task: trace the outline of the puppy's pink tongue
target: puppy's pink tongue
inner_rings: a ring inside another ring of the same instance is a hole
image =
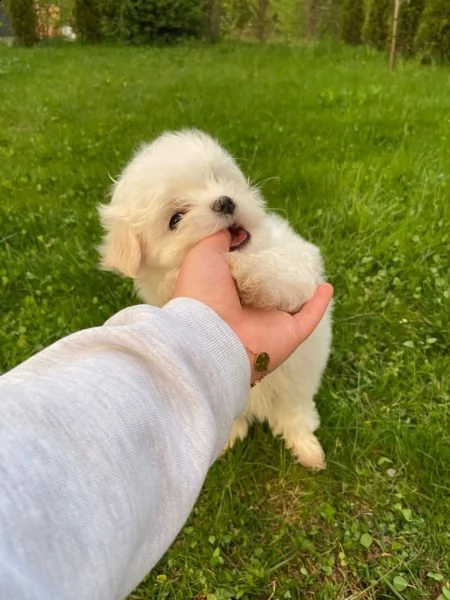
[[[245,244],[249,239],[249,234],[246,230],[241,228],[232,227],[229,229],[231,236],[230,250],[234,250],[239,248]]]

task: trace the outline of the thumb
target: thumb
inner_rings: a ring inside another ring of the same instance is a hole
[[[302,342],[308,338],[317,326],[323,317],[331,301],[334,291],[332,285],[328,283],[319,285],[313,297],[307,302],[303,306],[298,313],[293,316],[297,324],[297,333]]]

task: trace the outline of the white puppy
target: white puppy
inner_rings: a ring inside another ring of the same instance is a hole
[[[137,293],[146,302],[160,306],[170,300],[182,261],[188,251],[196,242],[222,229],[229,229],[232,235],[231,251],[227,256],[242,302],[247,305],[262,307],[276,307],[291,312],[297,311],[313,294],[323,277],[320,250],[296,234],[285,220],[266,211],[264,201],[258,189],[250,185],[231,156],[213,139],[200,131],[186,130],[180,132],[163,134],[152,143],[143,147],[126,167],[114,186],[111,203],[100,207],[101,222],[106,232],[101,248],[102,266],[134,279]],[[282,366],[249,391],[247,409],[234,423],[228,446],[245,437],[252,420],[267,421],[275,435],[281,435],[299,462],[313,470],[325,468],[324,454],[319,442],[313,433],[319,424],[314,398],[328,358],[331,340],[331,323],[329,311],[315,331]]]

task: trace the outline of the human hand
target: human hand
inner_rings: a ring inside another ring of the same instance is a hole
[[[187,297],[199,300],[214,310],[236,333],[247,352],[251,368],[251,382],[258,380],[262,375],[255,370],[255,357],[261,352],[267,352],[270,358],[269,371],[272,371],[288,358],[297,347],[309,337],[321,320],[331,300],[333,293],[333,287],[327,283],[319,285],[314,296],[294,315],[275,309],[252,308],[242,306],[224,254],[230,250],[230,235],[228,231],[222,231],[202,241],[191,249],[184,261],[175,288],[173,297]]]

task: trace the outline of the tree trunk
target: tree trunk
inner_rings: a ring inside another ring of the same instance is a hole
[[[307,0],[306,28],[307,38],[311,41],[315,40],[317,32],[318,17],[319,7],[319,0]]]
[[[390,58],[390,70],[394,70],[396,65],[396,54],[397,46],[396,48],[397,41],[398,19],[399,15],[400,7],[402,0],[395,0],[393,23],[392,36]]]
[[[205,29],[205,36],[208,41],[213,43],[218,41],[220,37],[220,28],[221,6],[221,0],[206,0]]]

